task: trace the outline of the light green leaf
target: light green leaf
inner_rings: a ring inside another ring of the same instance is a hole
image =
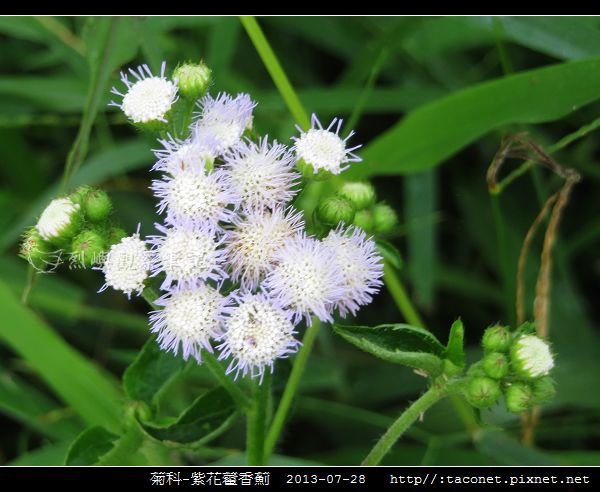
[[[96,464],[99,460],[113,448],[114,444],[118,437],[100,426],[93,426],[83,431],[75,440],[67,452],[64,464],[72,466],[87,466]]]
[[[425,372],[432,376],[438,376],[442,371],[444,348],[440,342],[428,330],[404,324],[390,324],[373,327],[357,326],[346,326],[336,324],[333,329],[347,341],[353,344],[361,349],[387,361],[408,366]]]
[[[179,443],[191,443],[204,444],[217,437],[233,423],[237,417],[236,407],[228,392],[224,388],[220,387],[205,393],[199,397],[176,419],[161,425],[140,422],[146,433],[155,439],[163,441],[171,441]]]
[[[36,108],[61,112],[66,112],[81,111],[84,105],[86,96],[86,85],[79,80],[69,77],[2,77],[0,80],[0,96],[8,97],[12,98],[16,97],[35,104]]]
[[[446,350],[446,357],[454,364],[459,367],[464,367],[465,363],[464,338],[464,327],[462,321],[459,319],[452,324],[450,331],[448,343]]]
[[[147,341],[132,364],[126,370],[123,376],[123,382],[124,388],[130,399],[143,401],[149,405],[155,405],[161,392],[176,376],[180,374],[185,365],[184,361],[181,357],[177,357],[168,352],[161,350],[155,338],[153,338]]]
[[[492,130],[513,123],[538,123],[556,120],[600,97],[600,58],[560,64],[520,73],[497,80],[482,83],[454,93],[417,109],[396,125],[372,142],[361,154],[366,163],[353,166],[347,176],[352,179],[375,175],[403,174],[425,170],[439,164],[465,146]]]
[[[21,455],[6,464],[10,466],[57,466],[64,465],[66,454],[71,445],[71,440],[67,440],[54,444],[50,444]]]
[[[88,423],[92,425],[103,425],[112,429],[120,427],[121,397],[113,381],[63,340],[48,326],[35,316],[30,310],[23,306],[6,285],[0,280],[0,305],[2,305],[2,327],[0,331],[0,340],[24,358],[45,382]]]

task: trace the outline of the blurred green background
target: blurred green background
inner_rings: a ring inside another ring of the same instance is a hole
[[[557,357],[558,396],[543,409],[533,449],[519,444],[520,420],[499,407],[483,413],[479,422],[457,414],[451,403],[443,402],[427,413],[384,460],[384,464],[600,464],[600,343],[598,293],[600,223],[598,219],[599,142],[600,92],[600,18],[270,17],[257,19],[306,110],[325,121],[340,115],[356,130],[364,162],[354,165],[348,176],[373,179],[378,195],[397,210],[401,224],[389,239],[400,251],[404,261],[399,273],[429,329],[444,342],[453,319],[463,318],[471,360],[479,358],[478,343],[484,328],[496,322],[513,324],[517,257],[524,237],[545,199],[562,186],[560,178],[536,166],[495,197],[490,195],[484,177],[504,134],[524,131],[546,148],[576,131],[575,139],[552,155],[564,166],[575,168],[583,176],[565,210],[554,252],[550,334]],[[63,269],[36,279],[26,307],[19,300],[27,281],[27,263],[17,257],[19,236],[58,191],[67,156],[73,148],[83,163],[71,183],[101,185],[113,198],[119,219],[131,233],[141,221],[143,233],[151,233],[156,217],[149,182],[155,142],[131,128],[122,114],[107,106],[120,68],[146,62],[156,71],[164,59],[171,70],[179,61],[203,59],[214,71],[213,91],[248,92],[259,103],[254,120],[257,130],[286,142],[296,132],[291,114],[237,17],[62,18],[0,17],[0,464],[62,464],[70,444],[88,425],[110,425],[124,407],[131,413],[137,404],[124,397],[118,382],[148,338],[145,303],[111,292],[96,294],[103,281],[99,272]],[[273,463],[357,464],[399,412],[423,390],[426,381],[406,368],[375,359],[342,341],[328,327],[321,331]],[[240,420],[212,442],[164,445],[143,437],[124,463],[243,463],[243,424]],[[172,363],[173,378],[153,401],[162,417],[177,416],[204,389],[215,385],[205,367]],[[384,289],[371,306],[362,310],[355,324],[372,325],[403,321],[390,295]],[[526,270],[527,307],[530,318],[542,239],[535,239]],[[100,455],[124,440],[97,430]],[[277,363],[275,389],[280,392],[291,365],[286,361]]]

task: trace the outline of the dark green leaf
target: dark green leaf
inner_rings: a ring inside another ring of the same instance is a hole
[[[65,465],[78,466],[87,466],[96,464],[101,458],[113,448],[114,444],[118,437],[100,426],[93,426],[82,432],[74,441],[68,451],[65,460]]]
[[[449,95],[415,110],[395,126],[373,141],[361,154],[367,164],[354,166],[348,172],[350,178],[366,177],[370,175],[403,174],[425,170],[439,164],[459,150],[491,130],[513,123],[540,123],[557,119],[600,97],[600,59],[594,59],[565,63],[521,73],[476,85]]]
[[[464,340],[464,327],[462,322],[459,318],[451,326],[448,344],[446,350],[446,357],[454,364],[459,367],[464,367],[465,363]]]
[[[397,270],[402,269],[404,263],[401,254],[397,248],[393,244],[388,241],[380,239],[376,240],[378,251],[383,257],[386,262],[387,262]]]
[[[179,443],[195,443],[200,444],[208,442],[221,434],[233,423],[237,416],[236,406],[226,390],[222,388],[217,388],[203,394],[194,401],[191,406],[187,409],[174,421],[160,426],[141,422],[142,428],[153,438],[163,441],[171,441]]]
[[[431,333],[424,329],[404,324],[396,324],[380,325],[375,327],[355,326],[345,326],[336,324],[333,329],[347,341],[355,345],[363,350],[387,361],[412,367],[423,371],[432,376],[440,375],[442,368],[442,357],[444,353],[444,347]]]
[[[186,364],[181,357],[177,357],[168,352],[161,350],[155,338],[153,338],[147,341],[132,364],[126,370],[123,376],[123,382],[124,388],[128,396],[133,400],[138,400],[143,401],[149,405],[156,404],[160,393],[181,371]]]

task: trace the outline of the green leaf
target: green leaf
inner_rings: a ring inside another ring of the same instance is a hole
[[[0,280],[0,301],[3,325],[0,331],[0,339],[25,359],[43,380],[90,425],[104,425],[109,428],[116,428],[120,427],[121,397],[113,381],[63,340],[56,333],[19,302],[8,287]]]
[[[483,432],[479,439],[475,441],[477,448],[481,454],[491,457],[504,465],[517,465],[521,466],[528,465],[536,466],[547,465],[556,465],[561,464],[556,458],[537,449],[525,446],[504,432]]]
[[[83,431],[74,441],[68,451],[65,460],[65,465],[78,466],[87,466],[96,464],[100,460],[102,456],[108,453],[114,446],[115,441],[119,438],[101,426],[93,426]]]
[[[367,352],[387,361],[408,366],[425,372],[432,376],[438,376],[442,371],[444,348],[434,335],[424,329],[404,324],[387,324],[374,327],[356,326],[346,326],[336,324],[333,329],[347,341]]]
[[[71,439],[54,444],[50,444],[20,455],[10,462],[6,463],[9,466],[60,466],[65,464],[65,456],[71,445]]]
[[[191,443],[204,444],[217,437],[233,423],[237,417],[236,407],[228,392],[224,388],[220,387],[205,393],[199,397],[176,419],[163,425],[159,425],[139,422],[146,433],[155,439],[163,441],[171,441],[179,443]]]
[[[379,253],[383,256],[384,260],[387,262],[397,270],[401,270],[404,263],[401,254],[397,248],[393,244],[388,241],[380,239],[377,239],[376,242]]]
[[[4,96],[12,98],[16,97],[35,104],[37,109],[50,110],[66,113],[76,111],[81,111],[84,105],[86,94],[85,95],[86,86],[80,81],[71,77],[3,77],[0,80],[0,96]]]
[[[452,325],[450,331],[448,343],[446,350],[446,357],[454,364],[459,367],[464,367],[465,363],[464,340],[464,327],[461,320],[457,319]]]
[[[513,123],[538,123],[556,120],[600,97],[600,59],[594,59],[565,63],[521,73],[476,85],[449,95],[415,110],[400,122],[371,143],[362,153],[365,164],[353,166],[348,177],[354,179],[374,175],[402,174],[420,171],[436,166],[462,148],[492,130]]]
[[[168,352],[161,350],[155,338],[153,338],[147,341],[132,364],[126,370],[123,376],[123,383],[126,394],[133,400],[143,401],[149,405],[156,405],[160,393],[176,376],[180,374],[185,365],[184,361],[181,357],[177,357]]]

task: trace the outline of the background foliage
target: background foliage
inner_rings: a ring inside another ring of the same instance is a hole
[[[498,407],[475,418],[446,401],[431,409],[385,459],[385,464],[596,464],[600,462],[600,345],[598,293],[598,153],[597,125],[600,112],[600,18],[433,18],[331,18],[274,17],[258,19],[306,111],[318,113],[323,121],[339,114],[357,130],[364,162],[353,167],[350,176],[374,179],[379,195],[400,213],[400,226],[390,240],[403,254],[400,273],[428,328],[444,342],[452,321],[460,316],[465,324],[469,360],[478,359],[478,342],[484,328],[495,322],[514,323],[516,261],[525,234],[547,197],[560,187],[560,179],[536,166],[497,196],[489,195],[484,176],[504,134],[524,131],[545,148],[576,131],[573,140],[552,156],[583,175],[564,214],[555,250],[550,335],[557,357],[558,397],[543,410],[534,449],[519,444],[519,419]],[[148,188],[153,142],[130,128],[122,115],[106,107],[121,66],[146,62],[156,71],[164,59],[172,69],[178,61],[204,59],[214,72],[216,90],[249,92],[259,103],[254,125],[284,142],[294,131],[294,118],[262,62],[239,19],[233,17],[69,18],[0,18],[0,252],[0,464],[90,464],[243,463],[243,426],[228,395],[218,388],[208,369],[161,355],[149,338],[143,301],[130,303],[119,293],[95,294],[102,282],[99,272],[67,270],[35,280],[26,307],[19,300],[28,280],[26,263],[15,256],[20,235],[60,188],[65,165],[75,172],[71,184],[99,184],[110,192],[122,223],[132,232],[140,221],[143,234],[153,231],[154,202]],[[424,379],[407,369],[362,353],[326,327],[320,333],[274,463],[358,464],[393,418],[424,389]],[[374,325],[404,321],[386,290],[352,324]],[[535,240],[526,273],[528,316],[532,306],[541,240]],[[280,393],[291,364],[278,363],[274,385]]]

